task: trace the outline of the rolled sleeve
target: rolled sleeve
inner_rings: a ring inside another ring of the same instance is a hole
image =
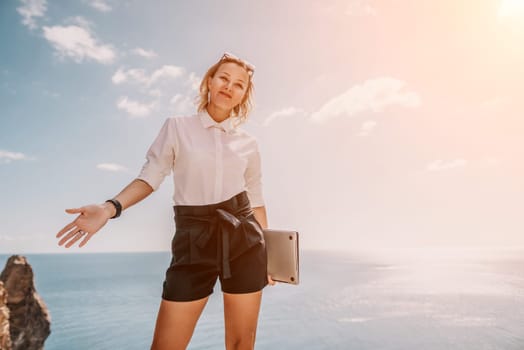
[[[252,208],[253,207],[259,207],[265,205],[262,188],[261,156],[259,151],[258,144],[255,142],[254,150],[250,156],[248,160],[248,164],[244,175],[245,179],[246,187],[246,191]]]
[[[153,143],[148,150],[146,154],[146,161],[141,170],[137,178],[144,181],[150,185],[155,192],[159,188],[165,177],[171,173],[174,163],[176,138],[175,140],[174,122],[174,118],[167,118]]]

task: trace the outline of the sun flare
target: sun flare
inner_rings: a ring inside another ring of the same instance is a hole
[[[498,16],[501,17],[519,17],[524,15],[524,0],[502,0],[500,6],[499,5]]]

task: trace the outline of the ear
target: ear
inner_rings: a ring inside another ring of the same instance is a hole
[[[212,77],[210,75],[207,79],[207,86],[208,90],[210,89]]]

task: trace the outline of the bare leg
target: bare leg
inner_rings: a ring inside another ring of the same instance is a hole
[[[151,350],[185,350],[193,334],[197,322],[210,296],[198,300],[187,302],[181,302],[169,301],[162,299],[157,318]]]
[[[258,318],[261,302],[262,291],[252,293],[236,294],[223,293],[224,303],[225,333],[226,350],[252,350],[254,348]]]

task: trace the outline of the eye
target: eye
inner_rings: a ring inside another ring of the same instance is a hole
[[[238,87],[241,89],[243,89],[243,85],[238,83],[234,85]]]
[[[224,81],[228,81],[228,80],[225,76],[221,76],[220,79],[222,79]]]

